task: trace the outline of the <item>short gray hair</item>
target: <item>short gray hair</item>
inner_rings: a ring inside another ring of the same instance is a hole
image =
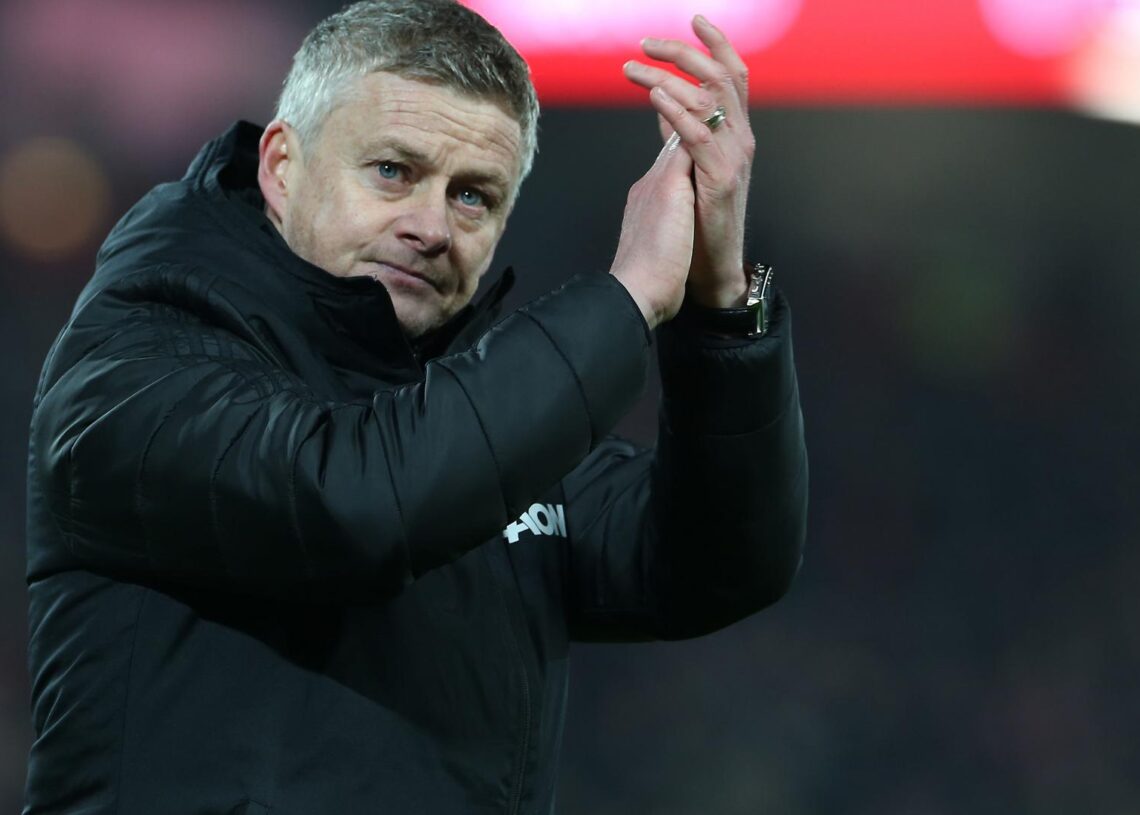
[[[305,38],[285,79],[275,117],[291,124],[304,144],[313,142],[327,117],[342,100],[346,87],[355,79],[374,72],[389,72],[405,79],[428,82],[503,105],[520,125],[522,148],[520,182],[529,174],[537,148],[538,102],[526,63],[496,28],[474,12],[453,0],[362,0],[321,21]]]

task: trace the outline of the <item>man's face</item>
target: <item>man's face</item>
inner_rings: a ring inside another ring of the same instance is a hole
[[[315,140],[302,152],[294,134],[286,133],[291,154],[281,171],[284,182],[277,206],[270,202],[270,215],[295,253],[338,277],[369,275],[384,285],[391,297],[399,323],[413,337],[442,324],[471,300],[505,227],[519,179],[521,137],[519,123],[496,104],[441,87],[380,72],[358,79],[342,104],[331,112]]]

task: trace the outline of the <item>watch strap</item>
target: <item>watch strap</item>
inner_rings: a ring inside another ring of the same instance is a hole
[[[770,297],[773,267],[757,262],[749,272],[749,288],[745,305],[734,308],[709,308],[687,300],[682,310],[685,322],[700,330],[727,336],[746,337],[760,337],[767,333],[771,308]]]

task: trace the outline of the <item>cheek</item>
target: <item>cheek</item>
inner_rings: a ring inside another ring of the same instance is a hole
[[[344,189],[329,185],[319,191],[305,212],[306,222],[297,226],[306,233],[306,240],[314,256],[320,259],[319,265],[336,274],[343,274],[347,272],[358,249],[368,243],[368,235],[372,234],[368,217],[369,209],[352,200]]]
[[[502,230],[496,228],[485,235],[471,235],[463,257],[464,278],[466,286],[473,290],[477,285],[479,280],[488,270],[491,264],[498,241],[501,236]]]
[[[481,247],[477,250],[471,251],[464,255],[459,261],[462,272],[458,289],[468,296],[475,291],[481,278],[486,272],[490,264],[491,259],[488,252]]]

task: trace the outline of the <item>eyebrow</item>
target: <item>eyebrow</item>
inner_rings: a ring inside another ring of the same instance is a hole
[[[388,139],[383,139],[377,141],[370,145],[370,150],[374,151],[379,150],[390,150],[397,153],[399,158],[418,163],[428,163],[429,161],[427,154],[415,148],[400,141]]]
[[[424,164],[431,164],[431,159],[427,154],[400,140],[388,138],[378,140],[370,145],[370,151],[387,150],[395,152],[398,158],[411,163]],[[510,182],[499,172],[485,172],[473,170],[459,173],[454,180],[475,184],[495,186],[505,194],[510,191]]]

